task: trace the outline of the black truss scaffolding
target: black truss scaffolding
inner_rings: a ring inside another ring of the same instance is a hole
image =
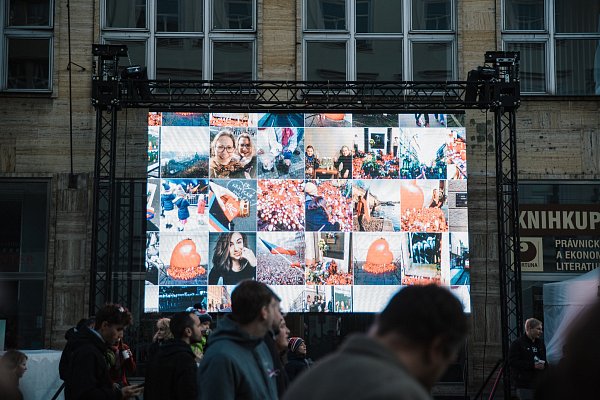
[[[522,315],[518,221],[518,186],[516,158],[516,111],[520,104],[519,79],[519,54],[512,52],[486,52],[484,66],[470,72],[467,81],[427,82],[361,82],[257,81],[196,81],[148,80],[141,69],[119,68],[119,58],[127,54],[126,46],[94,45],[93,53],[96,58],[93,78],[92,103],[96,110],[96,150],[90,303],[91,314],[107,301],[119,302],[130,307],[140,301],[145,274],[143,247],[138,239],[145,227],[145,183],[140,180],[120,180],[115,177],[117,124],[117,112],[124,108],[146,108],[159,111],[230,112],[322,112],[330,110],[359,113],[436,111],[448,113],[473,109],[490,110],[494,112],[498,230],[503,355],[506,360],[510,343],[522,334]],[[504,384],[505,399],[510,397],[509,369],[505,369]]]

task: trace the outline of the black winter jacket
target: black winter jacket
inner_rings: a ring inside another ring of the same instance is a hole
[[[106,358],[106,354],[109,350],[106,344],[98,335],[88,328],[82,328],[69,340],[71,354],[69,358],[63,361],[62,370],[65,377],[65,400],[116,400],[121,399],[121,391],[114,388],[109,375],[109,365]]]
[[[545,368],[548,368],[545,345],[541,339],[536,339],[534,342],[525,335],[523,335],[512,343],[509,350],[509,364],[511,368],[511,376],[514,377],[515,387],[522,388],[533,389],[536,383],[544,372],[544,370],[539,370],[534,368],[535,358],[546,361]]]
[[[312,364],[312,360],[307,358],[304,356],[298,355],[290,351],[288,354],[288,362],[286,363],[285,368],[287,374],[290,382],[291,382],[297,378],[299,374],[308,369],[309,369]]]
[[[190,345],[181,340],[171,340],[161,345],[156,355],[150,359],[147,367],[145,379],[144,400],[181,400],[196,399],[197,393],[197,385],[196,381],[197,365],[195,361],[195,357],[191,349]]]

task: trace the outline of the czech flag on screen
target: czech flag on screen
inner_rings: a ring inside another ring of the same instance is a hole
[[[271,253],[272,254],[279,254],[296,255],[297,253],[295,250],[291,249],[286,249],[284,248],[271,243],[261,238],[261,240]]]

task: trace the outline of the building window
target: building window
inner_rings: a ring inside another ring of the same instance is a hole
[[[303,47],[304,61],[303,78],[307,80],[358,80],[391,81],[413,80],[426,81],[442,81],[456,79],[456,51],[455,0],[404,0],[400,1],[378,0],[303,0]]]
[[[149,79],[162,79],[201,80],[207,79],[222,80],[247,80],[256,79],[256,0],[104,0],[102,11],[102,35],[104,43],[128,45],[130,59],[123,61],[147,67]]]
[[[503,0],[503,44],[505,50],[521,52],[520,74],[521,78],[521,92],[533,94],[580,95],[600,95],[600,2],[584,0]]]
[[[3,227],[0,231],[0,339],[4,339],[4,343],[0,340],[0,351],[6,348],[40,349],[44,347],[45,285],[47,258],[48,207],[49,187],[48,182],[5,180],[0,180],[0,208],[3,213]]]
[[[18,0],[8,0],[5,6],[0,7],[0,53],[2,61],[0,68],[0,90],[5,91],[50,92],[52,88],[52,53],[53,31],[53,0],[36,0],[32,1]]]

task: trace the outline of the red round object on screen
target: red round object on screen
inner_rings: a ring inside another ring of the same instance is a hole
[[[393,259],[393,255],[389,248],[389,244],[386,239],[381,238],[374,241],[370,246],[368,250],[366,262],[372,264],[387,264],[392,263]]]
[[[409,181],[403,181],[401,184],[401,192],[400,196],[401,208],[402,210],[409,209],[419,209],[423,208],[424,202],[424,198],[423,189],[416,185],[416,180],[411,180]]]
[[[196,244],[190,239],[184,239],[176,245],[172,253],[167,274],[175,279],[183,279],[185,280],[194,278],[206,272],[204,268],[200,266],[201,258],[196,249]]]

